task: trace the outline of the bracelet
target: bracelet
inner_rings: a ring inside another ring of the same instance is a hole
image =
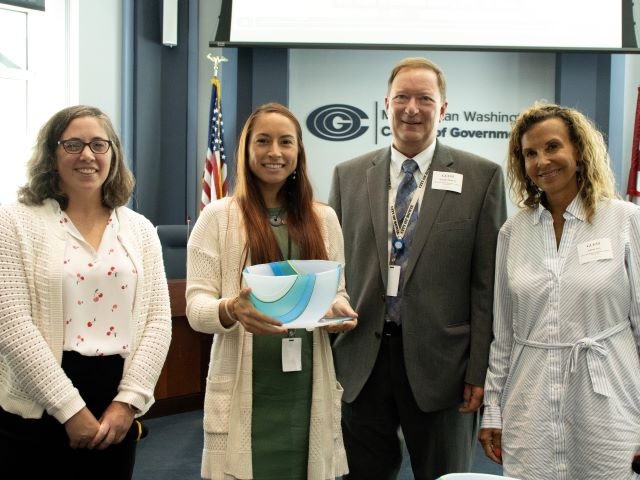
[[[225,300],[224,305],[224,307],[226,314],[230,320],[231,319],[234,323],[235,322],[239,321],[231,314],[228,304],[234,299],[228,299],[230,300]]]

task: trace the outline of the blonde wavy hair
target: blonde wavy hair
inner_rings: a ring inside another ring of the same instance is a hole
[[[603,135],[589,118],[575,109],[554,104],[535,102],[532,106],[520,113],[513,124],[508,144],[507,177],[512,198],[519,207],[537,208],[540,203],[544,201],[544,195],[526,174],[525,161],[522,150],[522,136],[536,124],[549,119],[556,118],[562,121],[567,127],[570,139],[577,152],[577,170],[578,192],[584,203],[589,223],[594,215],[597,201],[604,198],[617,198],[614,175],[611,168],[606,144]]]

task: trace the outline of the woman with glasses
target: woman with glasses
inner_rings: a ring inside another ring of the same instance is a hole
[[[135,182],[124,162],[121,144],[108,117],[96,107],[74,106],[58,111],[40,130],[34,152],[27,166],[27,182],[18,192],[18,203],[0,207],[0,426],[0,456],[3,469],[19,472],[21,478],[63,477],[68,479],[93,478],[130,479],[133,471],[136,443],[142,426],[133,419],[146,411],[153,402],[153,392],[169,347],[171,331],[169,299],[159,240],[149,220],[125,207]]]

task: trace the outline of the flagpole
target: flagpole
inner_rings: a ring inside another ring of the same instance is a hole
[[[213,76],[218,79],[218,74],[220,67],[221,69],[220,64],[229,60],[225,57],[220,55],[216,56],[214,56],[210,53],[205,57],[215,64],[214,65],[214,72]]]
[[[212,91],[209,114],[209,126],[207,148],[202,180],[202,188],[200,209],[202,209],[213,200],[219,199],[227,195],[227,167],[223,144],[223,130],[221,106],[221,86],[218,74],[221,67],[221,63],[227,61],[226,57],[220,55],[216,56],[209,54],[205,57],[214,64],[214,74],[211,79]]]

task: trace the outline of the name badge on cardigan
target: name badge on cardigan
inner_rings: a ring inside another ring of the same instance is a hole
[[[287,337],[282,339],[282,366],[283,372],[302,371],[301,360],[301,354],[302,338],[291,338]]]

